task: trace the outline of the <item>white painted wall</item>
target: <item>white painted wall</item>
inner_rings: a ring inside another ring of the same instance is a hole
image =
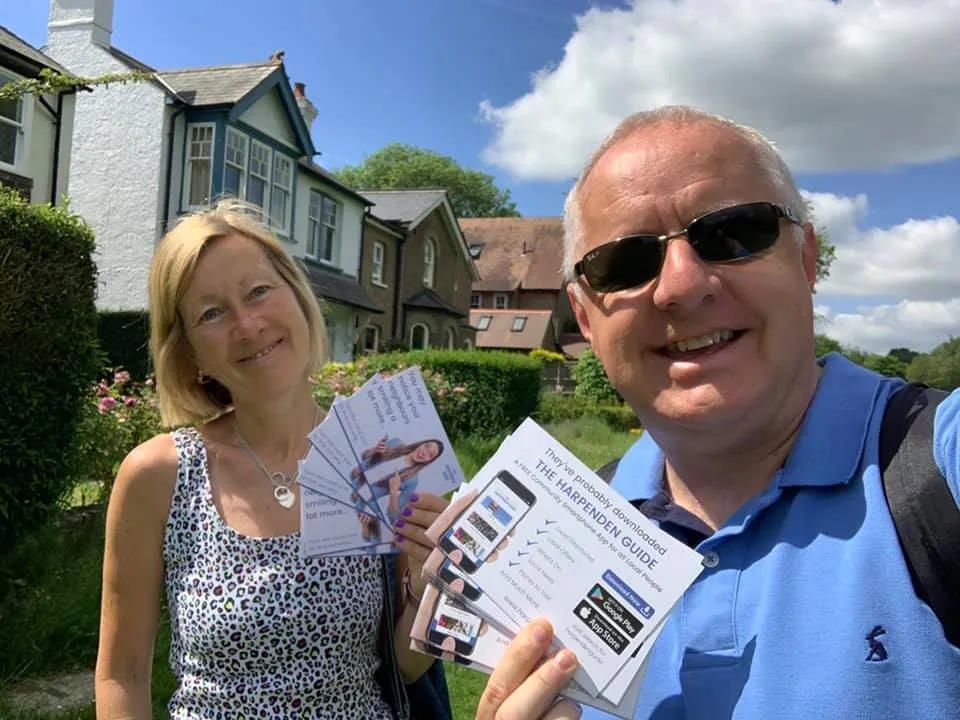
[[[293,242],[287,249],[295,256],[304,257],[308,230],[308,220],[310,193],[311,189],[321,192],[336,200],[340,204],[339,225],[339,242],[334,254],[334,263],[346,274],[358,279],[361,256],[361,236],[363,225],[364,205],[354,198],[335,189],[298,165],[298,175],[296,195],[296,216],[294,220],[294,229]]]
[[[282,103],[279,90],[274,89],[261,98],[237,119],[257,129],[288,146],[299,154],[299,147],[294,132]]]
[[[95,257],[99,270],[99,290],[97,304],[100,309],[132,310],[145,308],[148,268],[160,230],[162,181],[164,166],[165,117],[168,113],[165,93],[151,81],[96,87],[93,93],[80,93],[76,101],[69,183],[72,210],[83,217],[95,231],[97,249]],[[61,27],[50,25],[46,53],[79,75],[93,76],[130,70],[92,40],[90,29],[71,25]]]
[[[327,333],[330,346],[330,360],[337,362],[347,362],[353,360],[353,348],[358,335],[357,322],[357,312],[345,306],[319,299],[327,325]]]

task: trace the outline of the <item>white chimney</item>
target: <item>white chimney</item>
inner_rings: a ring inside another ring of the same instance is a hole
[[[58,30],[82,31],[88,35],[91,42],[104,47],[110,47],[111,42],[113,11],[114,0],[51,0],[48,30],[51,36]]]
[[[305,83],[299,82],[294,82],[294,94],[298,106],[309,130],[312,129],[312,124],[317,116],[318,112],[315,106],[305,95]]]

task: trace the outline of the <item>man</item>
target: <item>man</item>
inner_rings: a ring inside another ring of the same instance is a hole
[[[735,718],[960,718],[960,650],[948,644],[937,618],[916,596],[886,502],[877,465],[879,427],[888,397],[900,385],[834,355],[815,362],[812,295],[819,246],[791,174],[770,144],[755,131],[689,108],[669,107],[627,118],[591,159],[567,200],[565,216],[568,292],[580,326],[616,387],[647,430],[620,462],[611,485],[667,531],[704,554],[704,571],[675,608],[652,652],[636,716],[658,720]],[[549,640],[549,627],[530,626],[518,638],[491,679],[477,718],[539,717],[572,671],[555,659],[527,677]],[[933,453],[956,501],[960,494],[960,393],[955,393],[937,408]],[[546,718],[573,718],[578,712],[567,703],[552,708]],[[586,708],[584,718],[609,717]]]

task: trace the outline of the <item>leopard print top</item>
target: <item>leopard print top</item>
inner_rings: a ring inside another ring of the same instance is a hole
[[[257,539],[240,534],[225,523],[211,500],[206,448],[196,429],[181,429],[172,434],[178,453],[178,474],[164,540],[165,583],[171,622],[170,665],[180,684],[168,704],[172,720],[261,718],[388,719],[392,716],[373,675],[380,664],[375,645],[383,604],[379,560],[376,556],[299,559],[299,534]]]

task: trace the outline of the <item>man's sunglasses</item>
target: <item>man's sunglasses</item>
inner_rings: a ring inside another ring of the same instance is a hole
[[[685,236],[702,260],[712,263],[724,263],[748,259],[773,247],[780,234],[780,218],[798,225],[803,224],[789,208],[766,202],[757,202],[727,207],[695,218],[685,229],[666,235],[641,234],[623,237],[604,244],[587,253],[574,267],[576,277],[584,276],[593,291],[608,293],[639,287],[656,278],[662,269],[668,243],[671,239]]]

